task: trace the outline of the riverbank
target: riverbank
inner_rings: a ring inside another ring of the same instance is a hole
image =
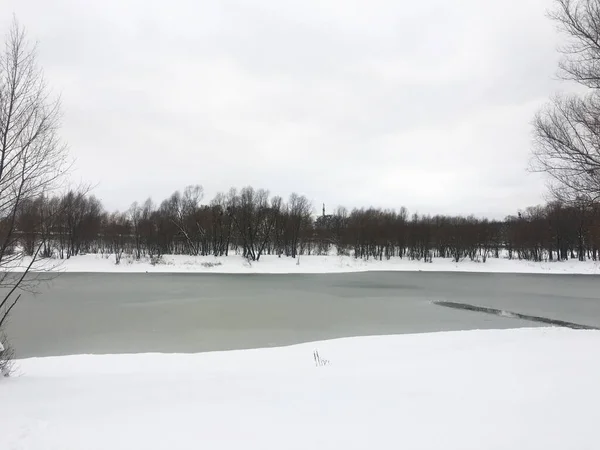
[[[535,329],[476,331],[340,339],[278,348],[185,355],[181,354],[86,355],[18,360],[19,376],[0,380],[1,422],[0,448],[80,450],[143,448],[147,450],[170,448],[183,450],[204,447],[214,449],[368,449],[532,449],[597,448],[595,405],[600,401],[600,364],[593,356],[600,345],[600,332],[547,328]]]
[[[546,262],[536,262],[503,258],[488,258],[485,263],[466,260],[455,262],[449,258],[434,258],[432,262],[395,258],[381,261],[372,259],[368,260],[355,259],[349,256],[336,256],[306,255],[293,258],[262,255],[259,262],[250,262],[239,255],[216,257],[211,256],[197,257],[182,255],[164,255],[158,263],[154,264],[147,258],[136,260],[129,256],[123,256],[119,264],[116,264],[114,255],[89,254],[76,256],[63,260],[42,260],[34,266],[38,270],[51,270],[68,272],[129,273],[219,273],[293,274],[338,273],[376,271],[411,271],[456,272],[511,273],[547,274],[600,274],[600,263],[592,261],[581,262],[577,260]]]

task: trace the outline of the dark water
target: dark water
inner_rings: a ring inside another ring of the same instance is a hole
[[[90,353],[164,352],[191,352],[273,346],[347,336],[540,326],[534,322],[436,306],[433,301],[462,302],[600,327],[600,277],[594,276],[390,272],[374,273],[309,275],[111,274],[62,274],[36,296],[27,293],[15,309],[7,329],[19,357]]]

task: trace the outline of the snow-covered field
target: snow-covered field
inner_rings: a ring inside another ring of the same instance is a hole
[[[418,261],[396,258],[386,261],[371,260],[367,261],[345,256],[301,256],[297,259],[265,255],[261,257],[259,262],[249,262],[237,254],[224,257],[201,257],[164,255],[162,263],[153,265],[147,259],[139,261],[124,256],[119,265],[116,265],[114,256],[104,257],[100,255],[91,254],[78,256],[65,260],[42,261],[40,267],[45,269],[50,268],[67,272],[121,272],[125,273],[146,272],[179,273],[196,272],[221,273],[334,273],[372,271],[426,271],[471,272],[522,273],[577,274],[600,274],[600,263],[591,261],[581,262],[574,260],[559,262],[537,262],[489,258],[486,263],[467,260],[457,263],[449,259],[435,259],[431,262]]]
[[[597,426],[600,400],[600,332],[551,328],[495,331],[476,331],[342,339],[280,348],[197,354],[152,354],[61,357],[19,360],[21,376],[0,380],[0,448],[29,450],[236,449],[278,450],[335,449],[414,449],[456,450],[507,449],[579,450],[600,448]],[[330,363],[316,368],[313,350]]]

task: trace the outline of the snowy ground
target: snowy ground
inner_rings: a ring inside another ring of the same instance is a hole
[[[600,444],[597,432],[600,370],[598,355],[600,332],[551,328],[460,332],[344,339],[280,348],[185,355],[161,354],[78,356],[21,360],[19,377],[0,380],[0,448],[29,450],[234,449],[282,450],[355,449],[433,449],[437,450],[524,449],[598,449]],[[317,368],[312,357],[315,349],[331,363]]]
[[[116,266],[114,256],[105,257],[91,254],[73,257],[67,260],[58,260],[42,261],[38,267],[69,272],[121,272],[125,273],[140,272],[184,273],[191,272],[222,273],[333,273],[371,271],[425,271],[470,272],[524,273],[574,274],[600,274],[600,263],[591,261],[581,262],[574,260],[562,262],[537,262],[489,258],[486,263],[467,260],[457,263],[449,259],[435,258],[432,263],[395,258],[388,261],[368,260],[358,260],[352,257],[328,256],[301,256],[296,259],[266,255],[261,257],[260,261],[250,263],[238,255],[219,257],[164,256],[162,264],[153,265],[147,260],[138,261],[124,256],[120,264]]]

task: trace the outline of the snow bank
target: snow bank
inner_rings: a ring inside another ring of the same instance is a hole
[[[600,363],[596,356],[600,343],[600,332],[567,330],[555,328],[461,332],[345,339],[280,348],[189,355],[157,354],[55,357],[19,361],[22,376],[0,381],[0,448],[33,450],[218,449],[302,450],[311,449],[412,449],[458,450],[473,449],[598,449],[597,424],[597,405],[600,400]],[[313,350],[331,362],[323,367],[315,367]]]
[[[436,258],[430,263],[397,258],[386,261],[370,260],[366,261],[344,256],[301,256],[296,259],[266,255],[261,257],[260,261],[250,263],[237,254],[224,257],[195,257],[179,255],[165,255],[162,264],[151,265],[148,260],[140,261],[124,257],[119,265],[115,264],[114,255],[108,258],[93,254],[73,257],[67,260],[41,261],[39,265],[44,270],[60,270],[68,272],[117,272],[130,273],[151,272],[174,273],[255,273],[278,274],[303,273],[336,273],[370,271],[433,271],[456,272],[532,273],[542,274],[600,274],[600,263],[591,261],[581,262],[574,260],[559,262],[537,262],[490,258],[484,263],[467,260],[457,263],[449,259]]]

